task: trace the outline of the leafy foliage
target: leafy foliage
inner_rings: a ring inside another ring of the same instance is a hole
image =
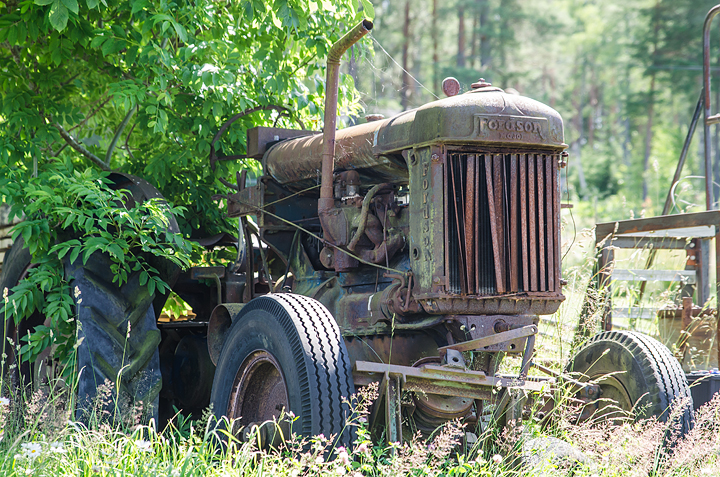
[[[181,237],[166,233],[168,210],[176,215],[183,237],[197,237],[236,230],[236,225],[226,219],[212,196],[226,192],[217,176],[231,177],[241,168],[259,169],[256,161],[218,162],[216,171],[206,166],[212,145],[219,157],[245,153],[245,129],[258,125],[296,126],[303,123],[318,129],[324,94],[324,59],[329,46],[364,14],[373,11],[369,1],[284,0],[227,2],[172,0],[0,0],[0,163],[1,198],[27,219],[14,230],[14,237],[22,235],[34,258],[29,276],[14,289],[12,312],[18,320],[38,310],[50,318],[52,326],[38,328],[26,344],[30,360],[50,344],[61,344],[60,356],[69,356],[73,300],[62,272],[64,262],[86,261],[93,252],[105,253],[111,258],[114,281],[122,284],[132,271],[141,271],[141,284],[164,293],[166,285],[146,260],[151,255],[162,256],[185,268],[190,264],[190,245]],[[149,201],[129,210],[122,207],[123,193],[106,187],[106,174],[97,171],[120,170],[145,178],[159,189],[169,203],[183,206],[166,210],[159,202]],[[352,81],[343,80],[339,99],[348,112],[359,111]],[[255,108],[259,110],[232,123],[222,138],[212,141],[218,130],[238,112]]]
[[[24,183],[18,183],[12,175],[0,182],[0,192],[19,198],[13,204],[12,213],[26,212],[27,220],[14,227],[13,240],[21,236],[34,258],[27,277],[12,289],[13,295],[0,312],[4,316],[13,316],[16,323],[38,311],[49,320],[49,326],[38,326],[26,341],[21,351],[25,359],[32,360],[50,345],[60,346],[55,356],[62,360],[69,358],[75,335],[74,302],[69,292],[69,276],[63,273],[64,264],[80,261],[85,265],[93,253],[104,253],[110,258],[113,281],[119,285],[127,282],[129,273],[139,272],[140,286],[147,286],[150,292],[166,293],[168,286],[149,262],[149,257],[154,256],[169,260],[183,269],[190,265],[191,244],[180,235],[170,232],[170,215],[182,216],[183,208],[170,208],[162,200],[152,199],[128,209],[121,205],[126,202],[127,191],[110,189],[107,174],[90,169],[81,172],[75,171],[69,161]]]

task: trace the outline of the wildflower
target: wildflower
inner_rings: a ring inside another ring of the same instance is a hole
[[[356,453],[367,454],[369,454],[370,450],[367,444],[368,443],[362,442],[364,443],[359,444],[356,449]]]
[[[0,406],[5,407],[9,406],[10,404],[10,402],[8,398],[0,397]]]
[[[65,453],[65,451],[63,443],[59,442],[53,442],[49,444],[49,450],[54,453]]]
[[[318,455],[315,460],[316,464],[320,465],[324,463],[325,459],[324,459],[323,455]]]
[[[26,458],[35,458],[42,453],[42,449],[41,444],[37,443],[22,443],[21,445],[22,453],[21,457]]]
[[[335,468],[335,474],[340,476],[344,476],[347,472],[348,471],[344,468],[346,467],[339,466]]]
[[[140,452],[152,452],[152,444],[150,441],[142,440],[137,440],[136,439],[135,444],[137,448]]]
[[[336,451],[337,453],[338,461],[343,464],[341,465],[348,466],[350,465],[350,459],[345,447],[339,447]]]
[[[9,296],[9,291],[7,287],[6,286],[3,290],[3,298],[5,304],[6,302],[6,305],[9,301],[8,294]]]
[[[82,303],[81,292],[78,286],[75,286],[74,293],[75,298],[78,305]]]
[[[503,458],[498,454],[494,454],[496,455],[493,455],[492,459],[495,464],[499,464],[502,462]]]
[[[129,339],[131,331],[131,323],[132,322],[128,321],[127,326],[127,331],[126,338]]]

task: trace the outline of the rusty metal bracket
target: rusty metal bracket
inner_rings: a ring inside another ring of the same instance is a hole
[[[438,350],[441,356],[445,354],[450,349],[462,352],[475,350],[502,343],[516,339],[525,337],[534,336],[538,331],[537,325],[528,325],[519,328],[467,341],[439,348]]]
[[[399,376],[403,390],[450,396],[466,397],[473,399],[490,399],[493,388],[515,388],[540,392],[547,389],[546,383],[555,380],[526,380],[515,377],[495,376],[487,376],[484,372],[429,364],[421,368],[364,361],[357,361],[355,365],[355,373],[362,375],[373,374],[383,376],[387,373],[389,377]],[[359,375],[355,383],[368,381]],[[370,381],[381,381],[379,377]]]

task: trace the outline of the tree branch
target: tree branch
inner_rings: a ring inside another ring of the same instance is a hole
[[[104,162],[99,158],[86,149],[86,148],[79,143],[58,123],[54,121],[53,126],[58,130],[65,141],[74,149],[93,162],[104,171],[111,171],[109,165]]]
[[[79,123],[71,128],[70,131],[72,131],[77,128],[83,125],[92,117],[103,107],[112,99],[112,96],[109,96],[95,109]],[[97,103],[99,100],[94,103],[94,104],[98,104]]]
[[[105,158],[105,163],[109,165],[111,163],[112,153],[121,135],[137,108],[137,105],[130,109],[121,123],[118,128],[108,148]]]

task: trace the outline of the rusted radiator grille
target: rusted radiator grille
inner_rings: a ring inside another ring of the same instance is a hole
[[[447,172],[447,216],[448,248],[446,257],[449,277],[449,292],[454,294],[491,295],[521,292],[559,292],[559,233],[558,229],[559,197],[557,174],[558,155],[539,153],[505,154],[483,153],[472,154],[449,153]]]

